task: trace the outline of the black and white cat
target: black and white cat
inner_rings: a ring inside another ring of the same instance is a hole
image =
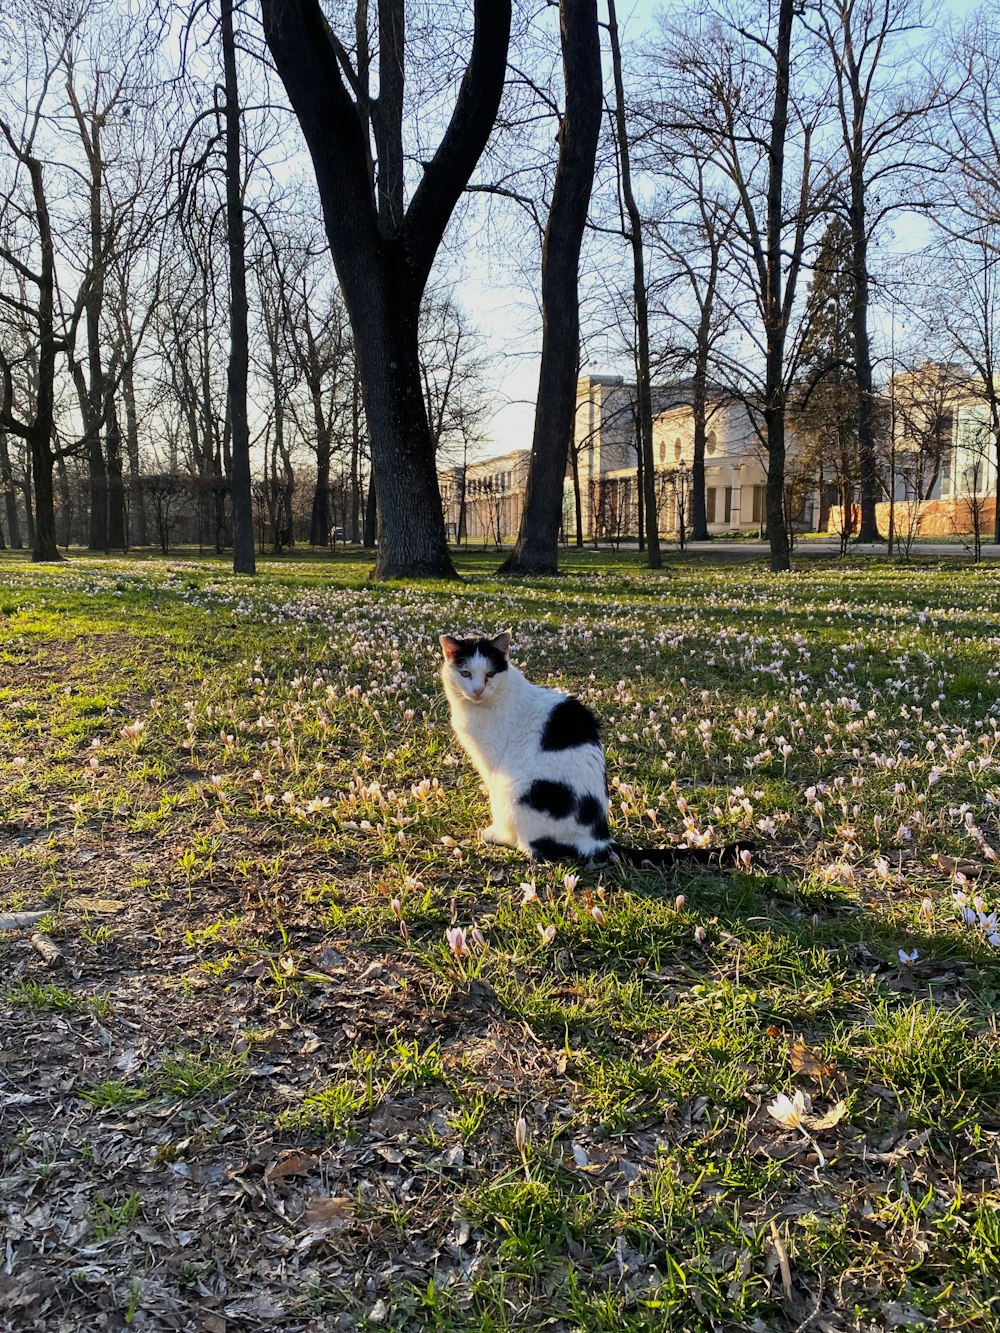
[[[597,862],[615,858],[634,864],[668,864],[729,859],[734,849],[637,849],[620,846],[611,838],[605,760],[596,716],[581,701],[559,690],[531,683],[508,659],[511,635],[505,631],[490,638],[439,637],[444,657],[442,677],[454,731],[488,787],[493,822],[479,834],[485,842],[515,846],[533,859]]]

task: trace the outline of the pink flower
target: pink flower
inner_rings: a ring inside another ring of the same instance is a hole
[[[596,905],[593,905],[590,910],[591,915],[598,925],[603,926],[605,923],[605,917],[604,913],[600,907]]]
[[[12,766],[17,773],[20,773],[25,769],[26,761],[24,757],[15,757],[12,762]]]
[[[686,896],[683,894],[678,894],[675,899],[675,909],[679,912],[683,910],[686,904]]]
[[[542,939],[543,943],[547,945],[552,943],[556,936],[556,928],[554,924],[550,924],[544,927],[538,922],[538,929]]]
[[[457,927],[453,927],[445,931],[445,936],[450,949],[456,957],[461,957],[467,952],[466,937],[464,929]]]

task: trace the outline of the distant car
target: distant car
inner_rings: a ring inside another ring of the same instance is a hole
[[[345,542],[346,540],[346,535],[345,530],[341,527],[337,527],[333,529],[333,540]]]

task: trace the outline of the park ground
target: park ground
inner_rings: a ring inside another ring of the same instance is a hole
[[[814,557],[792,575],[769,575],[761,560],[674,559],[653,575],[632,554],[569,553],[559,580],[498,581],[492,557],[461,554],[462,582],[377,587],[358,557],[264,560],[258,580],[236,580],[213,558],[125,561],[78,556],[56,568],[0,557],[0,1328],[15,1330],[315,1330],[794,1331],[1000,1329],[1000,932],[1000,828],[1000,568],[925,557],[905,565]],[[531,866],[515,853],[477,843],[486,798],[452,737],[436,674],[439,632],[511,627],[518,661],[532,678],[576,691],[603,715],[617,837],[638,845],[754,839],[748,865],[669,873]]]

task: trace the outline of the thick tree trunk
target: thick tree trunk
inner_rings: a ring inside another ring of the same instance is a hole
[[[317,468],[310,520],[310,545],[316,548],[323,548],[329,544],[331,527],[330,520],[330,491],[329,452],[327,448],[318,454]]]
[[[597,0],[560,0],[561,36],[566,105],[560,130],[560,148],[551,205],[542,249],[542,345],[539,383],[525,502],[515,549],[501,567],[502,574],[555,573],[558,568],[558,542],[563,510],[563,490],[574,431],[579,343],[578,269],[582,239],[588,213],[603,103]]]
[[[355,330],[355,344],[364,388],[365,414],[371,435],[372,465],[378,512],[378,555],[373,577],[381,579],[456,575],[449,554],[417,353],[417,310],[399,294],[380,303],[382,318],[374,318]]]
[[[50,444],[51,428],[42,424],[34,427],[29,436],[29,446],[31,451],[34,492],[34,535],[32,559],[35,563],[61,560],[56,537],[53,476],[54,460]]]
[[[470,56],[446,130],[404,209],[402,139],[404,55],[402,0],[385,0],[379,7],[379,94],[375,104],[367,97],[367,37],[359,32],[358,70],[347,75],[359,100],[353,100],[342,76],[341,53],[318,0],[260,0],[266,40],[311,153],[333,258],[350,316],[361,378],[380,519],[379,551],[374,574],[380,578],[428,575],[455,576],[447,547],[430,430],[421,391],[416,327],[418,307],[444,230],[490,135],[503,90],[511,17],[511,0],[474,0],[475,22]],[[369,124],[373,129],[379,165],[377,202],[373,196]]]
[[[229,419],[231,434],[231,496],[233,535],[233,573],[254,575],[256,571],[250,467],[250,448],[247,394],[249,363],[248,306],[246,283],[245,230],[242,194],[241,125],[233,17],[233,0],[221,0],[221,18],[226,102],[225,109],[226,141],[226,207],[230,289],[230,351],[227,376]]]

